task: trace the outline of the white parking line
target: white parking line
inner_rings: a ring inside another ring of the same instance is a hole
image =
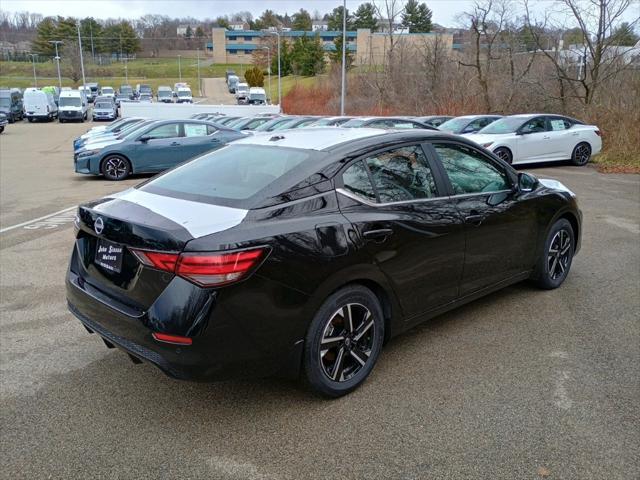
[[[17,228],[30,226],[37,223],[37,222],[41,222],[61,214],[68,212],[77,208],[77,206],[73,206],[62,210],[34,219],[14,225],[0,229],[0,234]],[[49,228],[55,228],[50,226]],[[34,229],[39,227],[35,227]],[[65,219],[66,222],[66,216]]]

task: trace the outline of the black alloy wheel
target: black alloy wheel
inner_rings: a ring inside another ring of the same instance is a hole
[[[583,142],[577,145],[574,149],[572,156],[572,160],[573,164],[578,166],[582,166],[586,165],[589,161],[591,156],[591,148],[589,144]]]
[[[369,375],[380,353],[384,336],[384,322],[381,306],[376,296],[368,289],[362,286],[354,285],[339,290],[328,298],[319,310],[310,326],[305,345],[305,372],[309,383],[313,390],[326,396],[335,397],[345,395],[359,386]]]
[[[512,164],[512,154],[509,149],[508,149],[504,147],[498,147],[494,152],[494,154],[504,161],[509,164]]]
[[[119,181],[128,177],[130,173],[131,168],[128,160],[118,155],[111,155],[103,160],[101,169],[104,176],[108,179],[114,181]]]
[[[534,277],[537,283],[541,288],[548,289],[553,289],[558,287],[563,283],[567,276],[571,266],[574,253],[574,232],[570,222],[565,219],[560,219],[554,224],[549,233],[546,240],[542,257],[539,260]]]

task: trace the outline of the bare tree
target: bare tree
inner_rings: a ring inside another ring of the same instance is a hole
[[[592,104],[602,86],[628,67],[624,61],[625,49],[616,45],[616,38],[612,33],[631,4],[631,0],[591,0],[587,2],[579,0],[558,0],[561,12],[547,12],[541,20],[535,18],[530,9],[528,0],[524,0],[527,25],[539,49],[553,65],[559,82],[561,95],[565,96],[565,89],[573,96],[585,105]],[[563,29],[554,18],[561,17],[556,13],[563,13],[574,20],[584,40],[584,44],[580,51],[557,48],[551,51],[544,48],[544,43],[539,32],[550,28]],[[636,19],[631,25],[635,27],[640,19]]]

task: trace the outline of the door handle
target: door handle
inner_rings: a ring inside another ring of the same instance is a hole
[[[543,139],[549,139],[552,137],[548,136],[544,136]]]
[[[171,143],[170,146],[179,146],[182,145],[178,142],[175,142],[175,141]]]
[[[472,214],[465,217],[465,222],[474,225],[479,226],[482,222],[484,220],[484,216],[479,214]]]
[[[380,229],[370,230],[363,232],[363,236],[366,240],[381,241],[387,240],[385,239],[394,233],[393,229],[387,228]]]

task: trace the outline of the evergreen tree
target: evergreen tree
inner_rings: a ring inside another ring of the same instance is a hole
[[[375,6],[371,3],[367,2],[360,5],[359,6],[354,15],[353,28],[354,29],[364,28],[369,29],[373,32],[377,31],[378,27],[376,16],[376,11]]]
[[[340,35],[335,37],[334,42],[335,50],[330,53],[330,59],[333,64],[338,65],[342,65],[342,53],[343,37]],[[354,60],[352,52],[348,48],[348,41],[347,43],[347,49],[345,53],[345,61],[347,69],[351,68]]]
[[[295,13],[292,18],[292,29],[298,31],[312,31],[312,21],[309,12],[301,8],[299,12]]]
[[[244,76],[246,81],[250,87],[264,87],[264,75],[262,70],[257,66],[252,66],[251,68],[247,69]]]
[[[341,31],[343,28],[343,5],[338,7],[334,8],[327,18],[328,30],[331,31]],[[353,21],[348,9],[347,8],[346,15],[347,15],[346,24],[347,30],[353,30]]]
[[[205,34],[203,29],[200,25],[196,28],[195,35],[198,38],[204,38],[205,36]]]
[[[431,31],[432,27],[432,12],[425,3],[418,4],[418,0],[408,0],[405,7],[405,10],[402,17],[402,24],[404,27],[408,27],[411,33],[427,33]]]
[[[190,39],[193,35],[192,29],[190,25],[188,26],[187,27],[185,33],[185,38]]]
[[[615,45],[622,46],[633,46],[637,43],[640,38],[634,31],[633,27],[627,22],[623,22],[613,31],[612,36],[614,40]]]
[[[300,75],[307,76],[313,76],[323,71],[325,66],[324,49],[318,35],[312,38],[304,34],[302,37],[298,37],[294,43],[291,53],[291,60],[293,72]]]
[[[53,17],[46,17],[38,25],[35,39],[33,42],[33,51],[41,55],[51,56],[55,56],[55,49],[54,45],[50,44],[48,40],[57,40],[56,36],[57,26]]]
[[[280,68],[281,76],[286,76],[292,74],[292,50],[290,44],[287,40],[283,39],[281,43],[280,60]],[[277,75],[278,69],[277,53],[274,48],[271,55],[271,73]]]

